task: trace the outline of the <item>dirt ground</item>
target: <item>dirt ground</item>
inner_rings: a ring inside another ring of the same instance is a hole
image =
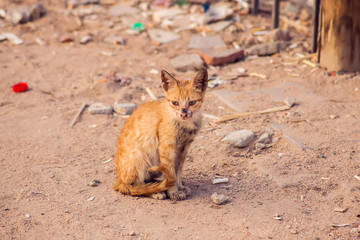
[[[24,40],[24,44],[16,46],[7,41],[0,42],[0,151],[0,173],[2,177],[0,188],[0,239],[355,239],[359,238],[360,210],[360,181],[356,178],[360,173],[360,103],[360,75],[351,73],[331,76],[323,68],[314,68],[298,62],[295,52],[306,54],[311,38],[291,29],[292,40],[302,46],[268,57],[248,57],[239,62],[209,69],[211,75],[215,73],[221,78],[239,68],[266,75],[266,79],[255,77],[238,77],[214,88],[209,88],[203,108],[204,113],[219,116],[236,113],[235,109],[245,112],[260,110],[283,105],[282,100],[288,97],[295,98],[296,105],[287,111],[246,117],[215,125],[212,119],[204,118],[202,129],[191,147],[185,164],[184,183],[192,189],[192,195],[183,201],[157,200],[144,197],[125,196],[111,190],[116,178],[114,158],[117,138],[126,119],[118,115],[92,115],[85,111],[73,127],[68,126],[83,103],[96,102],[111,104],[116,101],[140,104],[151,100],[144,87],[149,87],[157,96],[161,96],[159,71],[164,69],[179,77],[191,77],[195,72],[178,73],[170,64],[170,59],[181,54],[197,52],[187,46],[192,35],[197,33],[192,30],[179,32],[181,39],[161,45],[152,43],[146,31],[138,35],[128,34],[121,18],[114,19],[105,13],[84,17],[81,27],[77,22],[77,18],[67,12],[62,1],[40,1],[49,11],[44,17],[35,21],[13,26],[0,18],[0,32],[12,32]],[[272,141],[263,150],[256,150],[253,142],[248,148],[237,148],[221,142],[222,136],[236,129],[248,129],[255,132],[257,138],[265,132],[270,132]],[[241,16],[242,20],[252,23],[254,27],[265,26],[270,29],[270,15],[262,14],[256,16]],[[101,80],[114,71],[133,80],[130,84]],[[223,205],[214,205],[209,197],[215,192],[228,195],[231,201]],[[106,43],[102,40],[110,34],[118,34],[126,40],[125,46]],[[24,80],[28,83],[30,89],[23,93],[13,93],[11,86]],[[19,3],[27,5],[36,1],[2,1],[0,8],[8,8]],[[213,185],[212,180],[218,175],[229,178],[229,183]],[[92,33],[94,40],[84,45],[79,43],[80,37]],[[58,39],[65,35],[71,36],[75,41],[62,44]],[[96,188],[88,185],[95,179],[102,181]]]

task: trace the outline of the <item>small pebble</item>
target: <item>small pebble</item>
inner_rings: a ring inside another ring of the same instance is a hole
[[[30,218],[30,214],[26,213],[25,216],[26,218]]]
[[[255,141],[255,143],[262,143],[267,144],[271,142],[270,138],[270,134],[266,132],[267,133],[264,133],[260,136],[258,140]]]
[[[215,192],[215,193],[211,195],[211,199],[214,204],[219,205],[220,205],[229,201],[229,197],[221,194],[222,195],[220,195]]]
[[[90,197],[86,200],[90,201],[93,201],[95,198],[95,196],[91,196],[93,197]]]
[[[88,185],[92,187],[96,187],[102,182],[100,180],[95,179]]]
[[[92,41],[92,37],[85,35],[87,36],[83,36],[80,41],[81,44],[86,44],[91,41]]]
[[[284,98],[284,102],[288,107],[292,107],[294,105],[295,101],[295,99],[293,98],[286,98],[285,100]]]
[[[129,236],[136,236],[136,232],[134,231],[130,231]]]

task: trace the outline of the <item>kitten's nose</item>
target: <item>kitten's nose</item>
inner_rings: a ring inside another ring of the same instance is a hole
[[[187,113],[187,109],[186,108],[182,108],[181,111],[182,113],[186,114]]]

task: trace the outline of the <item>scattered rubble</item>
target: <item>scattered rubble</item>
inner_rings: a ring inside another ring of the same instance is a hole
[[[140,11],[136,8],[132,7],[122,4],[118,4],[113,6],[108,10],[108,14],[113,17],[118,17],[126,15],[138,14],[139,12]]]
[[[189,48],[200,49],[213,49],[226,47],[225,43],[224,42],[221,38],[222,37],[214,36],[203,36],[193,35],[188,46]]]
[[[208,65],[222,65],[230,63],[232,63],[243,58],[244,56],[244,50],[238,49],[217,50],[215,49],[204,49],[200,51],[199,52],[200,55]]]
[[[180,39],[180,36],[177,34],[173,33],[169,31],[167,31],[160,29],[150,29],[146,32],[148,32],[149,36],[152,40],[157,42],[160,43],[169,43],[176,40]]]
[[[182,72],[191,71],[197,71],[203,68],[204,66],[203,60],[201,58],[198,54],[191,54],[187,55],[181,55],[174,58],[170,60],[171,65],[177,70]]]
[[[220,20],[223,20],[229,17],[233,14],[233,11],[230,5],[222,2],[220,2],[216,4],[211,4],[209,9],[205,13],[204,19],[204,23],[208,24],[211,23],[216,22]]]

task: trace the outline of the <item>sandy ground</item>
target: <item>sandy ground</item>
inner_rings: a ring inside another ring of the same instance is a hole
[[[192,146],[185,165],[184,183],[192,189],[192,195],[184,201],[156,200],[144,197],[125,196],[111,190],[116,178],[114,159],[116,140],[125,121],[118,115],[91,115],[86,110],[73,128],[68,126],[82,103],[99,102],[110,104],[116,101],[140,103],[150,101],[144,87],[152,89],[158,96],[162,95],[159,75],[150,70],[164,69],[179,77],[191,77],[195,72],[180,73],[174,70],[168,61],[175,56],[196,51],[187,48],[192,31],[180,32],[181,39],[169,44],[153,45],[146,32],[136,36],[127,34],[120,21],[114,20],[105,14],[84,19],[84,26],[77,26],[75,17],[66,13],[62,4],[42,1],[49,11],[46,16],[34,22],[13,26],[0,19],[0,31],[16,33],[25,43],[16,47],[7,42],[0,42],[0,148],[0,173],[2,177],[0,188],[0,239],[357,239],[360,220],[360,181],[353,176],[360,174],[360,121],[360,76],[355,74],[329,76],[324,69],[310,67],[297,62],[290,51],[268,57],[247,58],[243,61],[215,68],[220,77],[240,67],[252,72],[264,74],[268,78],[246,77],[237,78],[208,91],[204,108],[205,113],[220,116],[236,112],[223,101],[228,100],[240,111],[254,111],[283,105],[282,100],[287,97],[296,98],[296,105],[288,111],[247,117],[215,125],[212,120],[204,119],[203,127]],[[252,143],[248,148],[237,148],[221,142],[223,136],[235,129],[249,129],[255,132],[257,139],[263,132],[271,132],[272,142],[258,152]],[[132,78],[131,84],[100,81],[114,70],[122,76]],[[105,43],[102,38],[115,33],[126,39],[127,45],[116,45]],[[214,192],[229,195],[229,203],[220,206],[212,204],[210,197]],[[254,17],[248,16],[242,17],[256,25],[269,26],[269,15]],[[27,92],[16,94],[12,92],[11,85],[25,80],[31,88]],[[78,44],[82,35],[93,33],[95,40],[85,45]],[[211,185],[216,175],[228,177],[230,183]],[[67,34],[76,40],[71,43],[60,43],[58,38]],[[102,181],[96,188],[88,185],[95,179]],[[106,21],[115,21],[114,28],[106,27]],[[40,47],[35,38],[40,38],[45,44]],[[292,35],[299,38],[299,34],[292,30]],[[310,37],[300,39],[310,42]],[[113,53],[107,57],[102,52]],[[6,2],[1,7],[9,7]]]

